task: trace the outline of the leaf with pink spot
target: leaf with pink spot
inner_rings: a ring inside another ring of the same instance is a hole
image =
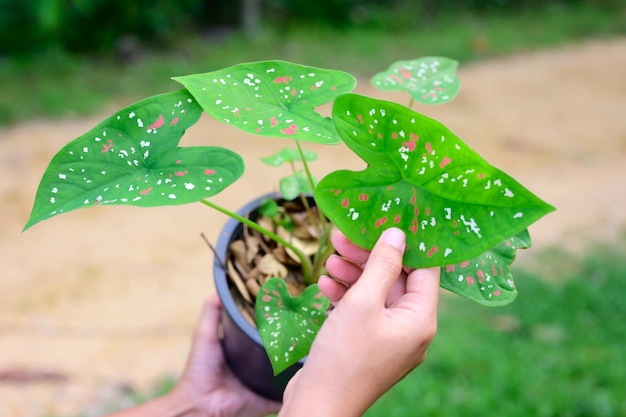
[[[473,259],[441,267],[441,287],[472,300],[487,306],[502,306],[510,303],[516,298],[517,294],[510,266],[515,259],[517,249],[528,249],[531,245],[531,239],[528,231],[524,230],[515,236],[505,240],[486,252]]]
[[[322,211],[348,238],[360,246],[371,249],[384,229],[393,226],[403,229],[407,235],[407,251],[404,257],[405,264],[414,267],[441,266],[474,258],[527,228],[532,223],[554,209],[529,191],[510,176],[489,164],[441,123],[398,104],[347,93],[338,98],[333,106],[333,120],[340,135],[346,144],[369,165],[360,172],[341,170],[333,172],[322,179],[315,190],[315,200]]]
[[[271,278],[263,284],[257,297],[255,305],[255,316],[260,335],[272,365],[275,376],[307,355],[315,338],[325,319],[325,313],[330,301],[319,290],[317,284],[309,285],[298,297],[292,297],[288,290],[286,282],[279,278]]]
[[[146,207],[183,204],[198,201],[218,193],[238,179],[243,173],[244,165],[240,156],[227,149],[216,147],[178,147],[179,142],[186,129],[195,124],[203,112],[193,97],[184,89],[148,98],[119,111],[99,124],[88,132],[70,142],[53,157],[40,182],[32,212],[24,230],[41,221],[65,212],[96,205],[130,205]]]
[[[295,139],[319,143],[336,144],[340,142],[330,119],[316,112],[316,107],[330,102],[341,94],[352,91],[356,84],[355,78],[350,74],[340,71],[315,68],[282,61],[265,61],[237,65],[217,71],[174,78],[192,93],[206,112],[217,119],[252,134],[270,137]]]
[[[458,93],[460,86],[460,82],[456,75],[458,61],[443,57],[425,57],[413,60],[398,61],[392,64],[388,69],[373,76],[371,82],[377,89],[388,91],[407,91],[414,100],[426,104],[441,104],[452,100]]]

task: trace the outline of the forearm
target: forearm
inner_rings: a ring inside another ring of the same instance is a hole
[[[129,409],[123,410],[108,416],[109,417],[194,417],[198,415],[198,410],[189,398],[183,391],[176,388],[163,396],[151,400],[145,403],[141,404]]]

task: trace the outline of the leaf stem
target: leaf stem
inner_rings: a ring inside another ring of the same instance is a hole
[[[293,252],[297,256],[301,263],[303,276],[303,280],[307,286],[315,282],[315,278],[313,274],[313,267],[310,258],[296,247],[278,235],[262,227],[248,218],[238,214],[205,199],[199,201],[201,203],[239,221],[244,224],[282,245]]]
[[[303,165],[310,188],[314,193],[315,187],[315,183],[305,156],[299,140],[295,140],[297,147],[298,151]],[[326,219],[321,210],[318,210],[319,216],[319,227],[322,232],[326,223]],[[313,220],[312,221],[314,223],[318,223]]]

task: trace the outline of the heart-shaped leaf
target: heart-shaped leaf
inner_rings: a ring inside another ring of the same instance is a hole
[[[516,298],[517,294],[510,266],[515,259],[517,249],[525,249],[531,247],[531,240],[528,231],[524,230],[518,234],[500,243],[490,250],[471,260],[441,267],[441,287],[484,305],[491,306],[502,306],[510,303]]]
[[[310,285],[297,297],[292,297],[288,290],[285,282],[278,278],[271,278],[263,284],[256,301],[255,310],[256,322],[263,342],[276,375],[308,354],[314,339],[325,319],[325,312],[330,302],[319,290],[316,284]]]
[[[455,76],[458,65],[457,61],[442,57],[425,57],[419,59],[402,61],[398,61],[392,64],[388,69],[373,76],[370,82],[378,89],[389,91],[407,91],[414,100],[426,104],[441,104],[452,100],[458,93],[460,86],[460,80]]]
[[[278,167],[284,164],[284,163],[301,162],[302,160],[300,153],[297,149],[291,148],[284,148],[276,153],[267,157],[260,158],[261,161],[270,166]],[[303,150],[302,152],[306,161],[309,162],[317,160],[317,155],[315,152],[308,150]]]
[[[198,101],[205,111],[215,118],[251,134],[280,138],[288,138],[328,144],[340,143],[331,121],[315,111],[315,107],[332,101],[339,95],[350,91],[356,86],[356,80],[352,75],[339,71],[315,68],[282,61],[265,61],[261,62],[241,64],[217,71],[173,78],[188,89]]]
[[[333,119],[339,133],[346,144],[368,164],[365,170],[358,172],[341,170],[331,173],[321,180],[315,191],[316,203],[329,218],[352,242],[371,250],[382,230],[392,226],[401,227],[407,234],[407,251],[404,258],[405,264],[414,267],[440,266],[459,262],[476,257],[506,239],[520,232],[554,208],[537,197],[508,175],[490,165],[442,124],[398,104],[352,94],[338,97],[333,108]]]
[[[309,194],[313,193],[309,179],[303,171],[299,171],[294,174],[281,178],[279,182],[279,186],[280,192],[283,198],[287,200],[292,200],[298,196],[302,194]]]
[[[125,204],[146,207],[190,203],[217,194],[241,176],[244,166],[241,157],[229,150],[216,147],[178,147],[179,142],[186,129],[196,123],[203,111],[185,89],[145,99],[118,112],[67,145],[56,154],[45,171],[38,189],[33,210],[24,230],[38,222],[59,214],[80,208],[101,205]]]

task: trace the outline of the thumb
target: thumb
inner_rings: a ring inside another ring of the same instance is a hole
[[[403,231],[397,228],[389,228],[384,231],[379,238],[370,255],[365,266],[363,273],[352,289],[361,292],[366,292],[365,296],[379,304],[384,305],[388,293],[393,284],[398,278],[402,271],[402,262],[405,246],[405,235]]]

